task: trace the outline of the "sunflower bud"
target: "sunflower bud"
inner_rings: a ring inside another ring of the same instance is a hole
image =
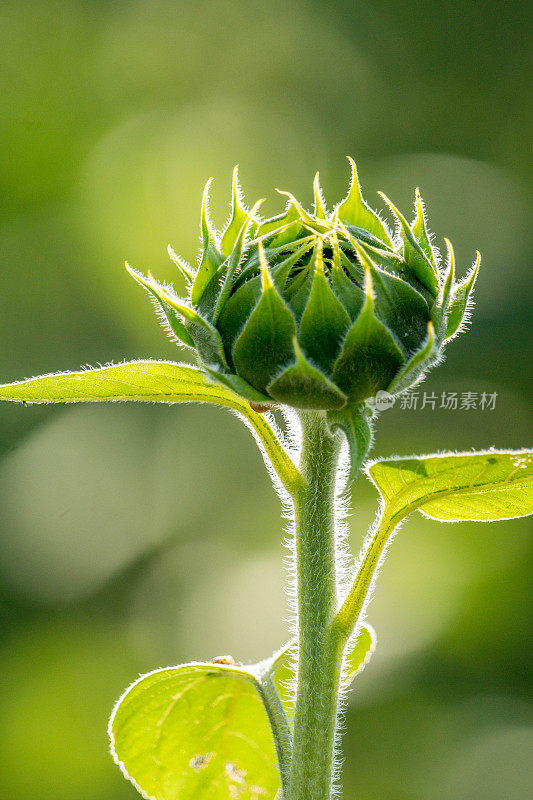
[[[413,385],[441,358],[443,346],[458,332],[467,317],[469,302],[479,266],[479,256],[466,278],[456,283],[453,248],[446,239],[448,258],[443,268],[428,229],[423,203],[417,189],[414,221],[410,224],[386,197],[382,196],[396,220],[395,234],[363,200],[354,162],[350,159],[352,174],[348,195],[329,213],[316,175],[314,183],[314,210],[308,213],[288,192],[286,210],[279,216],[263,220],[259,214],[260,201],[247,211],[242,200],[235,167],[231,216],[221,236],[214,231],[207,213],[209,182],[204,192],[201,219],[202,250],[196,270],[169,250],[190,289],[188,299],[179,298],[172,289],[129,268],[134,277],[152,294],[171,333],[183,344],[195,349],[201,365],[214,378],[257,405],[284,404],[298,408],[327,410],[335,418],[337,412],[358,407],[383,390],[395,395]]]

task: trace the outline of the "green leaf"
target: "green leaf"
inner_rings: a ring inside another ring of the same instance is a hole
[[[78,372],[52,374],[0,386],[0,400],[33,403],[117,401],[179,402],[205,402],[229,407],[239,412],[251,426],[285,488],[290,489],[299,484],[300,474],[277,438],[266,417],[262,414],[254,412],[247,401],[230,389],[212,381],[204,372],[192,366],[161,361],[138,361]]]
[[[478,274],[481,257],[478,251],[476,255],[476,260],[467,276],[456,286],[450,299],[445,337],[445,341],[451,340],[460,328],[462,323],[468,319],[468,311],[470,298]]]
[[[431,518],[447,522],[470,521],[494,521],[526,516],[533,513],[533,451],[490,451],[459,454],[445,454],[404,459],[391,459],[373,462],[368,468],[368,474],[382,495],[385,504],[384,517],[395,523],[416,509]]]
[[[352,158],[348,157],[352,173],[349,191],[347,196],[340,204],[337,209],[340,220],[344,222],[361,228],[377,237],[381,241],[392,248],[392,242],[389,233],[385,225],[374,211],[372,211],[363,199],[356,166]]]
[[[344,337],[350,325],[350,319],[344,307],[331,288],[324,272],[324,265],[322,251],[322,241],[318,240],[313,260],[314,272],[310,294],[300,322],[298,339],[307,356],[321,369],[326,373],[331,370],[331,366],[339,354]]]
[[[0,386],[0,399],[28,403],[119,401],[127,400],[157,402],[188,402],[196,400],[203,402],[220,402],[224,405],[231,396],[218,386],[208,381],[204,373],[192,366],[160,361],[136,361],[130,363],[106,366],[77,372],[55,373]]]
[[[490,451],[456,454],[449,453],[409,458],[395,458],[368,463],[366,469],[368,475],[382,496],[383,502],[380,517],[367,542],[350,589],[335,619],[335,625],[343,632],[350,632],[361,617],[387,548],[395,530],[404,518],[416,510],[433,519],[446,522],[475,521],[491,522],[533,515],[533,451]]]
[[[327,408],[342,408],[346,403],[347,398],[341,391],[318,370],[307,361],[299,347],[298,342],[294,339],[293,344],[295,353],[296,363],[286,368],[268,387],[268,394],[280,402],[307,409],[314,408],[322,409]]]
[[[252,672],[240,667],[213,663],[185,665],[153,672],[137,680],[120,699],[110,720],[109,731],[114,758],[126,776],[146,797],[162,800],[225,800],[236,796],[246,800],[273,800],[280,784],[275,741],[265,706],[260,683]]]

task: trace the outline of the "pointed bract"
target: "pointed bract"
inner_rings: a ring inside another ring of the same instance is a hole
[[[238,179],[238,165],[234,167],[232,181],[232,202],[231,215],[227,225],[223,233],[220,245],[220,249],[224,257],[229,256],[232,252],[236,243],[239,234],[248,216],[248,213],[242,204],[241,199],[241,194]]]
[[[386,227],[379,217],[376,212],[372,211],[363,199],[357,171],[356,165],[352,158],[348,157],[351,168],[351,181],[349,191],[347,196],[339,205],[337,209],[339,218],[345,223],[348,223],[368,231],[387,245],[392,247],[392,240]]]
[[[296,362],[289,366],[267,387],[269,395],[279,402],[295,405],[300,408],[309,409],[339,409],[346,405],[347,398],[325,375],[309,363],[300,349],[297,339],[293,338],[293,344]]]
[[[427,226],[427,221],[426,217],[425,206],[420,194],[418,186],[415,193],[415,201],[416,215],[413,223],[411,229],[416,240],[424,253],[433,265],[437,268],[437,262],[435,252],[431,242],[431,235]]]
[[[332,379],[349,398],[350,402],[360,402],[367,398],[375,396],[376,392],[386,387],[404,363],[404,356],[390,332],[375,316],[374,309],[373,289],[369,268],[365,274],[365,304],[359,316],[346,335],[342,350],[333,367]]]
[[[438,337],[442,340],[445,333],[446,316],[455,280],[455,256],[453,247],[450,241],[444,237],[444,239],[447,249],[447,261],[444,279],[437,301],[431,311],[431,318]]]
[[[256,238],[264,240],[269,236],[273,237],[268,242],[269,247],[278,247],[292,242],[299,238],[307,233],[303,227],[301,218],[297,208],[289,201],[283,214],[281,214],[268,220],[261,222],[256,232]]]
[[[447,261],[447,265],[443,287],[442,294],[442,304],[444,308],[448,307],[452,291],[455,281],[455,255],[452,243],[444,236],[445,245],[446,243],[448,257]]]
[[[327,222],[308,213],[291,193],[283,190],[277,189],[276,191],[280,194],[287,197],[290,205],[294,210],[302,224],[313,232],[315,231],[322,232],[326,230],[330,227]]]
[[[195,273],[192,267],[181,257],[176,253],[170,244],[167,247],[168,254],[180,271],[180,272],[188,284],[192,284],[194,280]]]
[[[291,270],[298,261],[308,252],[310,242],[308,238],[303,245],[285,259],[281,261],[271,268],[274,283],[280,292],[282,293]]]
[[[125,266],[129,274],[144,288],[149,292],[162,314],[168,330],[180,341],[186,346],[194,348],[194,341],[187,330],[185,326],[178,317],[174,310],[158,295],[153,286],[153,282],[146,278],[125,261]]]
[[[258,390],[267,393],[267,387],[281,369],[291,363],[294,352],[292,343],[296,333],[296,325],[294,317],[274,286],[267,267],[263,263],[261,272],[263,291],[259,301],[246,323],[235,344],[233,352],[233,361],[239,374]]]
[[[400,229],[400,234],[404,247],[404,257],[407,267],[426,289],[436,298],[439,289],[438,272],[436,266],[431,262],[416,239],[406,219],[386,196],[380,191],[380,195],[387,204],[398,221]]]
[[[455,336],[460,329],[462,325],[468,321],[469,307],[472,301],[472,292],[478,273],[481,259],[481,255],[477,251],[476,260],[467,276],[454,289],[449,305],[446,330],[444,340],[448,341]]]
[[[347,276],[343,268],[342,256],[336,234],[333,241],[333,264],[331,272],[331,284],[336,296],[341,302],[353,322],[360,312],[364,302],[364,294],[362,289],[352,280]]]
[[[319,176],[319,172],[317,172],[313,181],[314,203],[314,216],[323,220],[327,220],[327,211],[322,189],[320,185]]]
[[[426,336],[428,307],[423,297],[409,284],[397,277],[388,273],[373,265],[370,270],[375,293],[375,312],[377,317],[393,334],[404,354],[408,356],[422,344]]]
[[[314,256],[314,275],[309,298],[299,324],[299,341],[306,355],[318,366],[327,373],[339,354],[343,339],[350,325],[350,317],[342,304],[335,295],[324,273],[323,252],[322,240],[318,240]]]
[[[224,258],[218,247],[218,243],[213,230],[209,219],[208,210],[209,189],[213,179],[211,177],[205,185],[202,199],[201,216],[201,229],[202,253],[197,271],[191,291],[191,301],[195,304],[199,302],[205,288],[217,270]]]
[[[222,341],[220,335],[214,326],[188,305],[185,300],[177,297],[168,289],[156,281],[149,272],[147,277],[144,281],[137,276],[134,276],[162,302],[174,309],[186,322],[185,326],[201,358],[210,365],[218,365],[222,367],[227,367],[227,362],[224,353]]]
[[[242,331],[250,315],[260,299],[262,291],[260,276],[256,275],[253,279],[248,280],[244,283],[232,294],[222,310],[217,323],[217,329],[221,335],[229,364],[233,367],[232,355],[235,342]]]
[[[428,330],[426,339],[422,348],[414,353],[410,360],[401,368],[387,388],[387,391],[392,394],[398,394],[417,383],[426,370],[430,367],[437,357],[437,344],[433,324],[430,320],[428,323]]]
[[[249,228],[259,207],[264,201],[261,199],[255,203],[242,225],[238,235],[233,249],[227,260],[225,272],[221,288],[217,298],[213,314],[213,321],[216,322],[225,303],[230,293],[234,276],[240,264],[241,259],[246,238]]]

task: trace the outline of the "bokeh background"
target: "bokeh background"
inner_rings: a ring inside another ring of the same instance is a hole
[[[282,0],[99,0],[9,0],[0,6],[0,381],[5,382],[45,372],[138,357],[183,358],[159,329],[147,299],[122,269],[124,258],[182,286],[165,252],[168,241],[191,261],[196,255],[201,187],[214,174],[212,212],[219,226],[227,219],[231,170],[238,161],[247,198],[268,197],[265,208],[275,214],[284,205],[273,187],[286,188],[311,203],[311,178],[318,168],[330,203],[344,196],[348,179],[347,152],[357,159],[367,198],[378,209],[381,188],[402,208],[411,208],[415,186],[420,184],[434,230],[454,241],[461,271],[468,268],[478,247],[484,258],[471,332],[449,346],[447,360],[424,384],[427,392],[498,392],[495,410],[390,410],[381,415],[375,455],[433,451],[439,448],[518,447],[531,442],[531,161],[527,161],[531,130],[531,4],[520,2],[331,0],[327,3]],[[0,798],[13,800],[133,800],[137,792],[124,781],[107,753],[106,723],[114,700],[138,674],[158,666],[229,652],[242,661],[261,658],[284,641],[286,608],[278,505],[251,437],[234,417],[217,408],[116,405],[41,408],[5,405],[0,410],[0,627]],[[525,520],[490,525],[444,525],[413,517],[395,541],[369,614],[380,641],[372,664],[358,680],[346,713],[344,800],[523,800],[531,795],[531,525]],[[377,505],[374,490],[359,478],[354,494],[351,543],[355,551]]]

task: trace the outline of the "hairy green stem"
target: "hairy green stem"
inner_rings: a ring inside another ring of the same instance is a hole
[[[294,495],[299,644],[297,691],[294,725],[293,752],[288,800],[329,800],[331,792],[340,677],[344,642],[331,628],[337,606],[337,560],[335,536],[335,485],[340,445],[339,438],[331,434],[324,414],[306,412],[301,414],[302,438],[301,470],[303,485]]]

